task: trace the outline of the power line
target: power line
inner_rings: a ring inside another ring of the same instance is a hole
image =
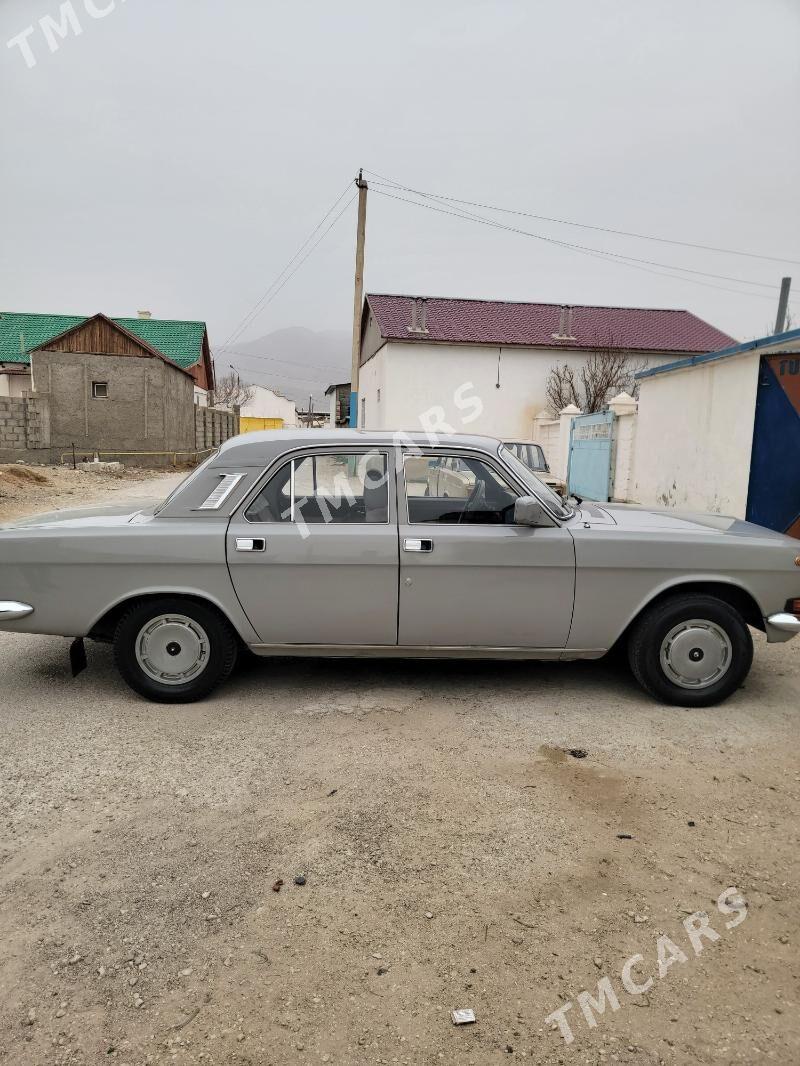
[[[293,270],[287,276],[287,272],[304,252],[309,244],[333,213],[352,186],[352,182],[348,182],[347,186],[283,268],[276,276],[258,301],[232,332],[222,346],[216,350],[220,353],[225,352],[230,344],[236,341],[277,294],[302,265],[336,223],[355,197],[351,198],[320,237],[309,249]]]
[[[245,376],[255,374],[259,374],[267,377],[275,381],[294,381],[321,386],[323,382],[323,378],[310,378],[298,377],[274,372],[267,369],[262,371],[256,370],[247,371]],[[330,376],[324,380],[328,381]]]
[[[489,226],[494,228],[539,240],[546,243],[576,251],[580,253],[603,259],[607,258],[627,266],[679,280],[716,288],[722,287],[684,277],[679,274],[668,274],[648,268],[654,265],[669,270],[678,271],[771,289],[775,289],[773,285],[744,279],[686,268],[638,258],[581,245],[562,241],[516,227],[512,227],[474,213],[447,209],[385,192],[373,188],[375,195],[411,204],[424,209]],[[752,293],[741,290],[725,289],[738,295],[753,296],[763,299],[773,299],[764,295]]]
[[[574,250],[663,268],[759,287],[774,289],[773,284],[693,269],[627,255],[606,250],[563,241],[536,233],[507,225],[471,212],[457,212],[439,209],[443,212],[508,231]],[[421,207],[437,210],[429,205],[376,190],[376,195],[381,195],[392,199],[403,200]],[[430,195],[429,199],[436,199]]]
[[[284,363],[295,368],[297,364],[287,359],[282,359],[275,357],[239,353],[232,349],[226,353],[231,357],[235,358],[237,361],[246,360],[254,360],[258,362],[277,362]],[[330,364],[316,364],[304,363],[302,365],[304,369],[316,369],[342,373],[343,367]],[[221,354],[223,349],[215,349],[215,354]]]
[[[428,198],[451,203],[465,205],[512,215],[531,218],[541,221],[591,230],[625,237],[651,241],[706,251],[752,258],[774,262],[800,265],[800,260],[702,244],[627,231],[596,225],[555,218],[516,209],[511,209],[474,201],[466,200],[439,194],[435,194],[403,185],[376,172],[365,171],[380,180],[377,182],[371,182],[371,186],[383,184],[390,187]]]

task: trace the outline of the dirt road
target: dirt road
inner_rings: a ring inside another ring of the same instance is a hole
[[[2,780],[0,784],[0,1062],[16,1065],[85,1063],[336,1064],[636,1063],[795,1063],[800,1061],[798,875],[800,643],[768,647],[760,638],[747,687],[722,707],[704,711],[662,708],[643,696],[626,673],[606,663],[560,665],[265,661],[244,664],[226,687],[202,705],[149,706],[118,681],[108,647],[89,646],[90,670],[71,680],[63,640],[0,634]],[[616,995],[590,1029],[577,997],[605,977]],[[693,911],[707,911],[711,928],[696,954],[683,923]],[[744,920],[718,910],[717,898],[732,885],[747,899]],[[569,1002],[570,1045],[546,1017]],[[644,992],[624,991],[622,965],[635,954],[643,957],[627,979]],[[474,1008],[476,1024],[454,1027],[452,1009]]]
[[[61,467],[14,464],[1,464],[0,469],[0,522],[12,521],[26,515],[91,505],[109,499],[121,502],[128,499],[163,498],[186,476],[186,471],[164,473],[146,470],[126,469],[115,475]]]

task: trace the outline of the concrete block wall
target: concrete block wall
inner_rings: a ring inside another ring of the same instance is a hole
[[[239,413],[223,409],[203,407],[195,405],[195,445],[198,451],[207,451],[216,448],[230,438],[239,433]]]
[[[25,400],[13,398],[0,398],[0,450],[16,451],[25,448]]]
[[[20,397],[0,397],[0,453],[19,453],[29,449],[48,448],[50,443],[49,422],[49,406],[46,398]]]
[[[29,396],[25,399],[26,409],[26,448],[31,449],[38,449],[50,447],[50,412],[48,399],[44,397]]]

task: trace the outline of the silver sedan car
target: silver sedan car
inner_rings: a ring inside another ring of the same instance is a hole
[[[0,629],[72,637],[73,671],[85,666],[84,638],[113,643],[119,671],[132,688],[149,700],[179,702],[201,699],[228,677],[243,647],[260,656],[378,656],[569,660],[599,658],[615,647],[624,647],[635,678],[663,703],[702,706],[722,701],[741,685],[752,665],[751,627],[764,631],[769,642],[787,641],[800,630],[800,542],[723,515],[693,515],[608,504],[567,506],[498,440],[462,435],[432,439],[424,435],[314,430],[253,433],[230,440],[189,475],[168,499],[153,507],[63,511],[0,528]],[[459,494],[431,493],[439,469],[459,470]]]

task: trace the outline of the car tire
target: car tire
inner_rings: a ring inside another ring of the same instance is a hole
[[[202,699],[227,679],[234,667],[238,653],[238,638],[228,621],[212,606],[179,597],[166,597],[134,604],[119,618],[114,637],[114,654],[117,667],[124,680],[138,694],[151,701],[169,703],[187,703]]]
[[[750,670],[753,656],[752,638],[745,620],[735,608],[714,596],[695,594],[676,594],[646,609],[634,623],[628,638],[628,660],[634,676],[644,690],[663,703],[691,707],[705,707],[720,703],[742,685]]]

